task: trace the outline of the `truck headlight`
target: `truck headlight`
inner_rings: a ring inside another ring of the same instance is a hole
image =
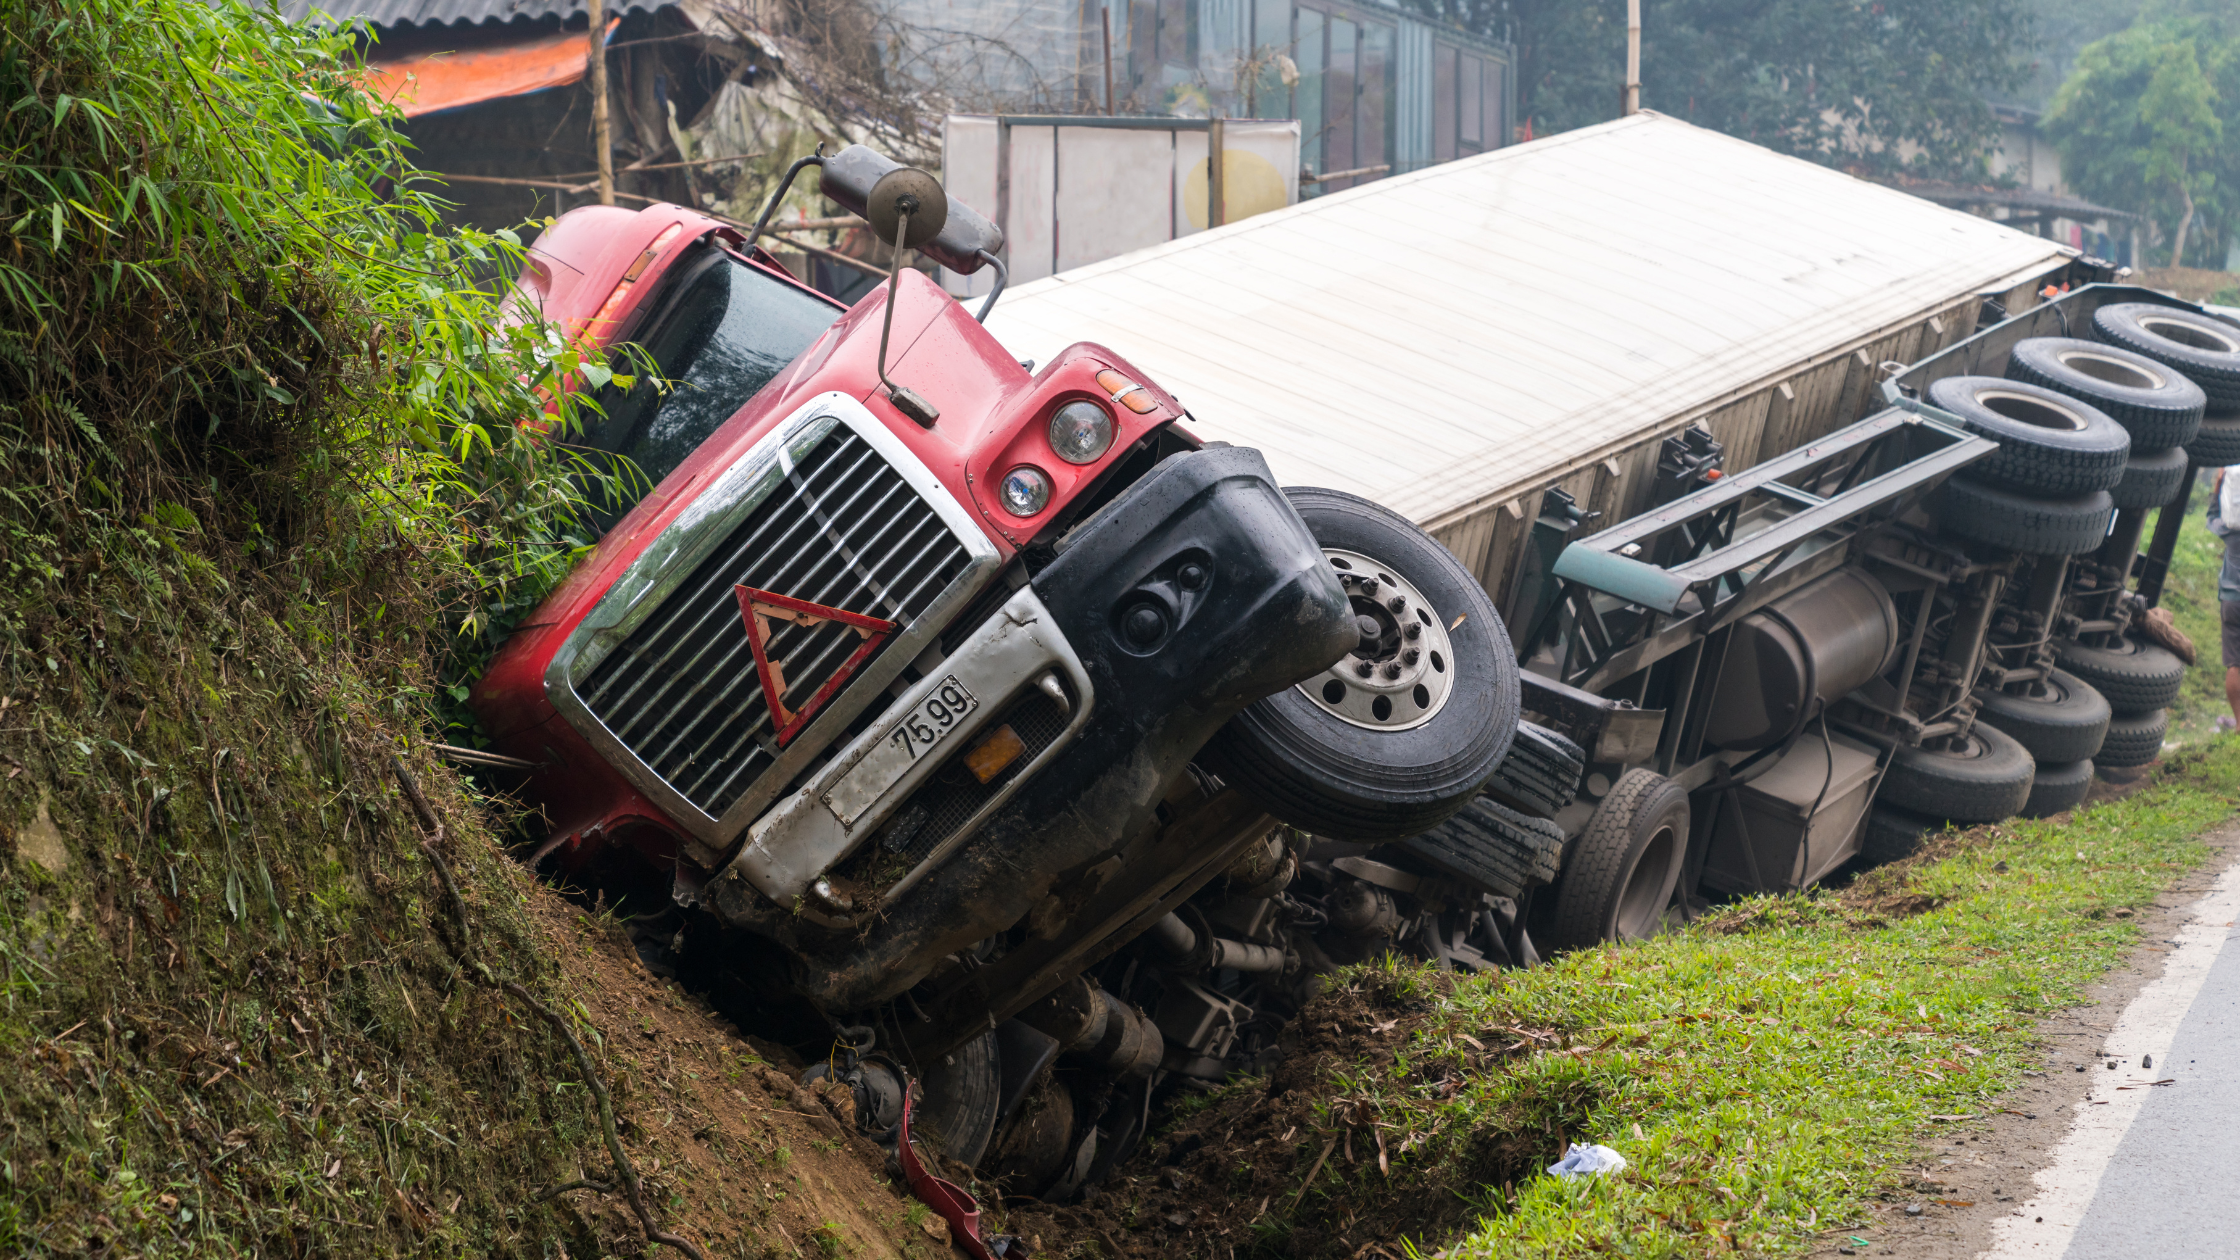
[[[1021,465],[1006,473],[1000,484],[1000,499],[1005,510],[1018,517],[1031,517],[1041,512],[1049,504],[1054,485],[1046,472],[1031,465]]]
[[[1105,454],[1114,440],[1115,427],[1111,415],[1102,407],[1087,400],[1077,400],[1059,408],[1048,423],[1048,441],[1058,457],[1070,463],[1080,465],[1094,462]]]

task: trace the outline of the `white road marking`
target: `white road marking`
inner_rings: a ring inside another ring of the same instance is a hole
[[[2095,1195],[2110,1160],[2160,1075],[2137,1066],[2143,1054],[2163,1063],[2176,1030],[2191,1007],[2240,914],[2240,865],[2233,865],[2219,876],[2209,892],[2194,903],[2158,978],[2136,995],[2104,1042],[2103,1049],[2123,1066],[2110,1073],[2097,1062],[2091,1065],[2092,1099],[2078,1104],[2078,1116],[2047,1167],[2034,1176],[2035,1195],[1992,1226],[1992,1245],[1978,1260],[2054,1260],[2064,1254]]]

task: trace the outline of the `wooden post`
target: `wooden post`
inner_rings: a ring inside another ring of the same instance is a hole
[[[1628,0],[1627,29],[1626,75],[1621,94],[1622,114],[1629,116],[1640,111],[1640,72],[1641,0]]]
[[[1208,177],[1208,228],[1223,226],[1225,222],[1224,151],[1224,119],[1217,117],[1211,120],[1209,128]]]
[[[1101,9],[1102,18],[1104,98],[1104,112],[1108,117],[1115,112],[1111,14],[1109,4]]]
[[[604,53],[606,20],[604,0],[588,0],[590,40],[587,61],[589,85],[592,96],[593,140],[598,167],[597,187],[600,204],[613,205],[615,201],[607,77]]]

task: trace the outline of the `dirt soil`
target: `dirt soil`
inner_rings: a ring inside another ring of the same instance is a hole
[[[2088,991],[2090,1003],[2062,1011],[2038,1022],[2045,1058],[1994,1110],[1950,1121],[1943,1132],[1926,1136],[1913,1161],[1897,1170],[1902,1183],[1873,1206],[1877,1219],[1872,1225],[1827,1231],[1811,1256],[1863,1255],[1914,1260],[1961,1260],[1989,1249],[1993,1222],[2017,1210],[2014,1205],[2030,1196],[2033,1175],[2048,1165],[2092,1087],[2101,1083],[2096,1053],[2116,1018],[2140,990],[2155,979],[2188,906],[2207,891],[2222,870],[2240,857],[2240,826],[2228,826],[2202,839],[2222,852],[2164,892],[2140,917],[2141,945]]]
[[[591,995],[586,1012],[605,1043],[602,1060],[626,1143],[666,1227],[698,1243],[712,1257],[857,1257],[866,1260],[927,1260],[954,1255],[945,1223],[905,1195],[878,1147],[854,1134],[846,1096],[832,1103],[797,1082],[802,1066],[782,1049],[749,1038],[675,983],[644,969],[621,926],[540,889],[532,912],[537,931],[567,972],[570,990]],[[644,1244],[623,1195],[581,1188],[560,1195],[559,1209],[602,1244],[602,1254],[638,1255]],[[601,1178],[609,1170],[587,1167],[586,1178]]]
[[[1563,1145],[1556,1117],[1591,1110],[1590,1097],[1535,1098],[1469,1132],[1419,1132],[1393,1100],[1401,1094],[1436,1097],[1460,1085],[1451,1063],[1425,1064],[1420,1075],[1393,1078],[1379,1095],[1347,1081],[1365,1063],[1385,1061],[1417,1031],[1433,1008],[1420,996],[1401,996],[1388,977],[1372,970],[1319,997],[1286,1029],[1283,1060],[1268,1077],[1237,1080],[1160,1125],[1123,1171],[1077,1207],[1052,1209],[1038,1205],[1016,1208],[1013,1227],[1092,1240],[1109,1256],[1232,1260],[1236,1257],[1401,1257],[1397,1238],[1444,1240],[1484,1210],[1472,1204],[1535,1172],[1547,1150]],[[1508,1057],[1560,1044],[1557,1029],[1481,1029],[1486,1047],[1467,1064],[1472,1075],[1501,1071]],[[1396,1155],[1420,1143],[1428,1149],[1401,1163]]]

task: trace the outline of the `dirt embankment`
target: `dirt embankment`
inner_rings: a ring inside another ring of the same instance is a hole
[[[950,1255],[947,1225],[899,1192],[884,1171],[885,1153],[841,1123],[848,1111],[798,1083],[800,1066],[778,1048],[751,1042],[698,999],[642,967],[622,927],[539,889],[531,907],[534,936],[559,964],[605,1044],[609,1076],[626,1128],[623,1138],[674,1228],[702,1242],[712,1256],[930,1258]],[[626,1201],[615,1188],[586,1188],[558,1195],[558,1210],[616,1254],[631,1254],[639,1232]]]

